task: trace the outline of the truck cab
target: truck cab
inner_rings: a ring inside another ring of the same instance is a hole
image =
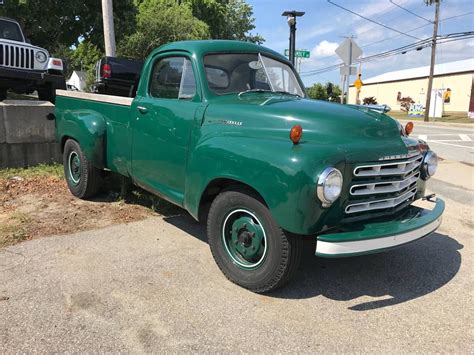
[[[207,224],[208,243],[216,263],[230,280],[255,292],[267,292],[283,285],[295,274],[307,237],[315,242],[314,253],[320,257],[344,257],[385,251],[425,237],[439,228],[445,202],[425,194],[426,183],[436,171],[437,158],[425,142],[410,137],[404,127],[381,110],[307,99],[301,80],[291,63],[282,55],[270,49],[250,43],[234,41],[188,41],[167,44],[153,51],[143,66],[135,98],[59,91],[55,114],[58,140],[62,147],[66,181],[72,193],[79,198],[89,198],[99,190],[103,170],[122,175],[137,185],[187,210],[194,218]],[[414,206],[413,202],[423,198],[432,200],[432,207],[427,209]]]
[[[11,90],[16,93],[21,94],[28,94],[37,91],[39,99],[54,102],[55,94],[55,89],[65,89],[66,87],[63,72],[63,63],[61,59],[57,58],[51,58],[47,50],[33,45],[30,42],[24,35],[18,22],[10,18],[0,17],[0,100],[5,99],[7,90]]]

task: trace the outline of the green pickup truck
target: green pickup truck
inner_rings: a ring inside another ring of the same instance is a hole
[[[104,174],[112,172],[125,176],[135,184],[185,209],[197,220],[206,221],[209,246],[217,265],[230,280],[254,292],[265,292],[283,285],[297,270],[305,240],[312,237],[316,241],[315,254],[321,257],[344,257],[384,251],[425,237],[439,228],[445,202],[425,195],[425,182],[436,172],[437,158],[425,142],[409,137],[404,127],[384,113],[366,107],[345,105],[307,99],[301,79],[285,57],[265,47],[239,41],[188,41],[166,44],[153,51],[144,64],[134,98],[64,91],[58,90],[55,115],[57,138],[62,148],[65,174],[70,191],[79,198],[89,198],[98,191]],[[432,209],[422,209],[411,204],[421,197],[433,202]]]

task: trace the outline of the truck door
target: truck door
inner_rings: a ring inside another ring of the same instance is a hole
[[[176,203],[182,204],[185,180],[185,173],[189,142],[196,110],[202,104],[197,88],[192,63],[189,58],[181,55],[171,56],[158,56],[143,75],[149,75],[147,93],[142,92],[141,96],[132,107],[132,128],[133,132],[132,153],[132,175],[136,182],[144,187],[152,190]]]

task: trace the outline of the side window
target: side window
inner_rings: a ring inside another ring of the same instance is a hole
[[[178,99],[191,99],[194,97],[196,90],[196,85],[190,60],[183,57],[170,57],[159,60],[155,64],[151,76],[149,92],[151,96],[159,98]]]

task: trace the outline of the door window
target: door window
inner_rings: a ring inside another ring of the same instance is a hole
[[[160,60],[155,63],[152,73],[150,83],[150,95],[157,98],[178,99],[192,99],[196,92],[196,85],[191,63],[189,59],[184,57],[169,57]]]

